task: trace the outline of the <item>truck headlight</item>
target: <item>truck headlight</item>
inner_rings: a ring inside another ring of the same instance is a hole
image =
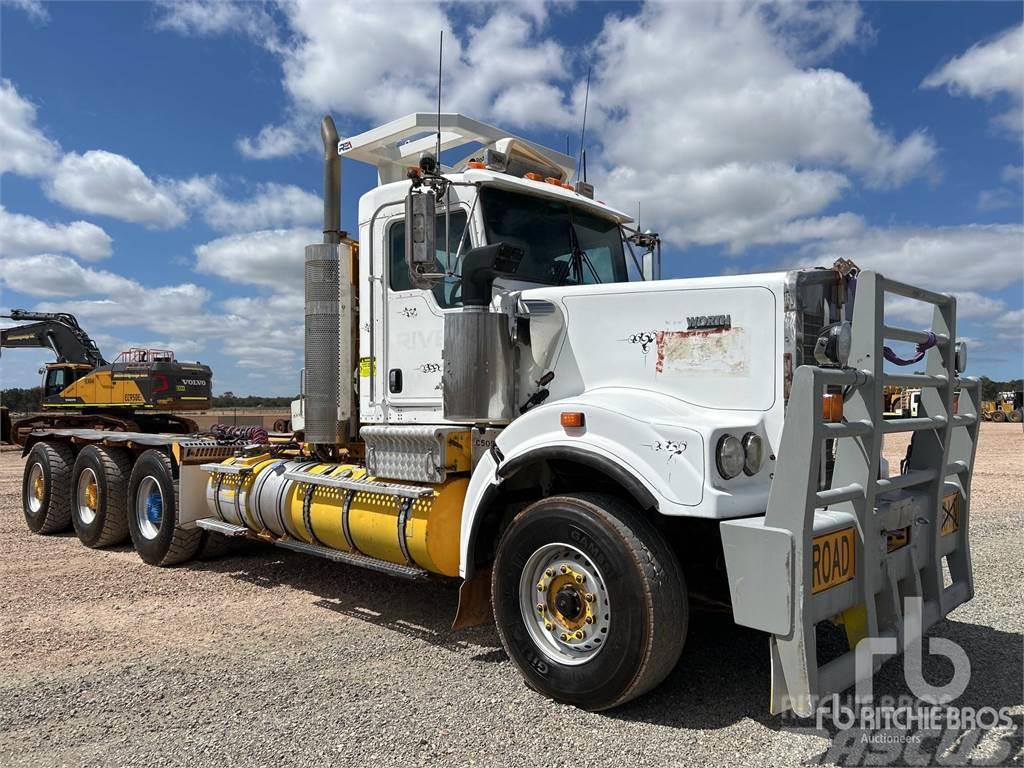
[[[762,466],[764,455],[762,438],[758,435],[752,432],[748,432],[744,437],[742,441],[745,457],[743,468],[744,473],[749,476],[756,474]]]
[[[816,340],[814,351],[814,357],[819,366],[826,367],[836,366],[845,368],[849,360],[852,343],[852,327],[849,321],[842,321],[825,327],[819,334]]]
[[[732,435],[728,434],[719,439],[716,451],[716,463],[719,474],[725,479],[731,479],[737,476],[743,471],[745,460],[745,454],[743,445],[739,439]]]

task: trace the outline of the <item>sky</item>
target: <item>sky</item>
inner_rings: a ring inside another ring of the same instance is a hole
[[[283,5],[255,2],[96,3],[0,1],[0,307],[74,312],[109,359],[130,346],[166,347],[213,366],[217,393],[295,395],[302,358],[302,246],[320,240],[322,164],[318,125],[321,114],[332,113],[344,137],[412,112],[435,109],[438,31],[445,30],[443,106],[559,149],[578,147],[588,69],[591,73],[586,136],[589,176],[601,199],[632,213],[664,237],[663,277],[685,277],[830,265],[840,256],[899,279],[959,296],[959,333],[970,340],[970,373],[1004,380],[1024,374],[1024,5],[1017,3],[609,3],[370,3],[299,0]],[[0,386],[35,386],[48,352],[15,350],[0,356]],[[376,182],[373,168],[345,162],[342,227],[355,233],[357,199]],[[929,322],[909,301],[888,306],[892,320],[915,328]]]

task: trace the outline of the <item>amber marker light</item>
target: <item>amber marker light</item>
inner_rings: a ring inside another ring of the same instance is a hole
[[[560,423],[563,428],[580,428],[584,426],[584,414],[581,412],[562,412],[560,415]]]
[[[828,393],[823,395],[822,400],[822,417],[825,422],[834,423],[843,421],[843,398],[841,394],[837,393]]]

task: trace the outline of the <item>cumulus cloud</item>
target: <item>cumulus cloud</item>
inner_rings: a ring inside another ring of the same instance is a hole
[[[124,156],[103,150],[91,150],[81,154],[72,152],[65,155],[58,164],[46,186],[47,195],[70,208],[90,213],[108,215],[125,221],[163,228],[178,226],[186,220],[187,214],[164,186],[148,177],[139,166]]]
[[[47,137],[36,125],[36,106],[20,95],[10,80],[4,79],[0,81],[0,173],[12,172],[28,176],[38,176],[46,173],[59,156],[59,145]]]
[[[98,260],[110,256],[112,239],[102,228],[85,221],[76,221],[69,224],[51,224],[27,215],[10,213],[0,204],[0,253],[5,257],[16,257],[48,252],[61,252],[74,254],[86,260]]]
[[[858,228],[859,218],[852,216],[811,221],[802,218],[821,210],[836,200],[849,182],[843,174],[827,171],[800,171],[781,163],[725,163],[717,166],[681,171],[654,167],[640,168],[624,164],[613,168],[607,178],[607,187],[616,199],[641,201],[645,219],[659,219],[662,235],[678,245],[729,243],[736,252],[750,243],[792,242],[796,233],[814,234],[813,229],[839,226],[839,231],[830,234],[851,234],[851,227]]]
[[[33,22],[40,23],[46,23],[49,19],[49,14],[42,0],[1,0],[0,5],[14,8],[23,11]]]
[[[979,319],[991,322],[1005,312],[1007,304],[1003,300],[981,294],[976,291],[952,291],[953,295],[957,298],[957,316],[958,322],[969,319]],[[932,305],[903,297],[895,297],[888,301],[886,307],[887,316],[903,318],[920,325],[928,324],[932,320],[934,309]]]
[[[566,91],[570,53],[554,40],[541,34],[548,14],[543,2],[483,6],[465,23],[454,20],[454,8],[435,2],[369,4],[355,0],[336,2],[309,0],[281,5],[272,16],[256,3],[190,2],[162,4],[160,26],[184,34],[200,35],[245,33],[281,58],[283,86],[293,103],[292,111],[306,117],[333,110],[348,117],[340,125],[387,121],[410,112],[435,109],[438,30],[444,30],[444,108],[486,119],[500,119],[514,125],[573,127],[577,124]],[[241,137],[236,146],[245,157],[262,159],[290,154],[309,144],[292,124],[264,126],[255,137]],[[387,41],[387,56],[379,45],[339,45],[338,40]]]
[[[1019,344],[1024,336],[1024,308],[1018,308],[1004,313],[996,319],[994,326],[996,333],[996,338],[1001,341],[1017,342]]]
[[[318,229],[292,229],[268,230],[226,236],[196,247],[196,269],[200,272],[215,275],[236,283],[257,285],[282,291],[301,294],[303,290],[303,278],[304,249],[307,244],[321,241],[322,235]]]
[[[989,41],[977,43],[962,54],[953,58],[928,76],[921,85],[926,88],[937,88],[944,87],[953,94],[989,99],[1001,94],[1008,95],[1012,104],[1011,109],[995,117],[996,124],[1010,132],[1017,138],[1024,127],[1024,49],[1024,25],[1010,27]]]
[[[947,291],[952,287],[962,292],[999,290],[1020,282],[1024,276],[1021,268],[1024,251],[1024,225],[973,225],[935,228],[917,227],[875,228],[866,230],[857,236],[805,247],[805,265],[829,265],[837,258],[853,259],[863,269],[874,269],[892,278],[940,291]]]
[[[161,11],[155,24],[158,28],[189,35],[206,36],[229,33],[246,35],[259,41],[271,50],[279,46],[278,35],[279,31],[275,20],[265,4],[256,2],[233,3],[222,0],[158,0],[157,5]]]
[[[268,183],[258,185],[256,192],[250,199],[234,200],[224,197],[216,197],[203,208],[203,215],[215,230],[230,232],[256,230],[263,228],[283,228],[314,224],[322,217],[322,201],[320,197],[293,185]]]
[[[235,144],[239,152],[244,156],[251,159],[267,159],[291,155],[306,143],[292,127],[285,125],[268,125],[263,127],[255,137],[240,137]]]
[[[756,243],[779,243],[851,235],[863,226],[859,216],[830,209],[855,181],[879,188],[895,187],[930,171],[937,147],[923,129],[896,137],[876,125],[867,93],[846,75],[820,65],[838,50],[870,40],[871,34],[856,4],[649,4],[633,14],[609,14],[587,60],[593,67],[590,115],[593,176],[608,198],[629,211],[641,202],[646,220],[676,243],[727,243],[734,251]],[[455,23],[451,6],[430,2],[403,4],[327,3],[323,0],[301,0],[279,7],[273,50],[281,61],[283,85],[298,116],[337,111],[342,132],[435,106],[437,30],[445,30],[444,107],[520,129],[574,130],[580,125],[584,94],[579,75],[582,60],[550,36],[545,6],[487,5]],[[308,144],[294,117],[283,125],[266,125],[257,136],[239,139],[238,149],[249,158],[280,157]],[[189,2],[170,27],[185,34],[223,34],[233,26],[223,20],[233,13],[263,13],[262,7],[243,4],[231,9]],[[375,46],[338,46],[338,39],[389,40],[387,57]]]
[[[19,258],[3,258],[0,262],[3,268],[0,278],[11,289],[30,296],[57,297],[103,294],[109,295],[142,288],[137,283],[108,271],[83,267],[74,260],[66,256],[47,254],[40,254]]]
[[[634,169],[648,184],[697,168],[714,168],[729,163],[763,164],[784,163],[792,167],[818,166],[837,167],[857,173],[871,186],[895,186],[924,171],[936,153],[933,141],[921,131],[899,140],[880,130],[873,122],[870,100],[862,88],[837,70],[800,68],[759,8],[726,4],[648,5],[636,16],[609,19],[600,37],[596,86],[590,94],[605,159],[614,173],[621,168]]]

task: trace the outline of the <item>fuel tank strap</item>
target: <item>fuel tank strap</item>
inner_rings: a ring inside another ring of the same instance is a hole
[[[398,542],[402,553],[408,564],[413,566],[414,562],[409,550],[406,535],[407,526],[412,507],[413,499],[408,497],[404,497],[400,499],[399,508],[399,514],[397,520],[397,526]]]
[[[315,485],[307,485],[304,493],[303,506],[303,520],[304,526],[312,542],[319,546],[326,546],[318,538],[313,529],[311,519],[311,506],[313,495],[316,489]]]
[[[350,526],[350,513],[351,507],[356,491],[353,489],[348,489],[346,493],[342,508],[342,514],[341,519],[343,535],[349,548],[354,552],[360,552],[354,542]]]

